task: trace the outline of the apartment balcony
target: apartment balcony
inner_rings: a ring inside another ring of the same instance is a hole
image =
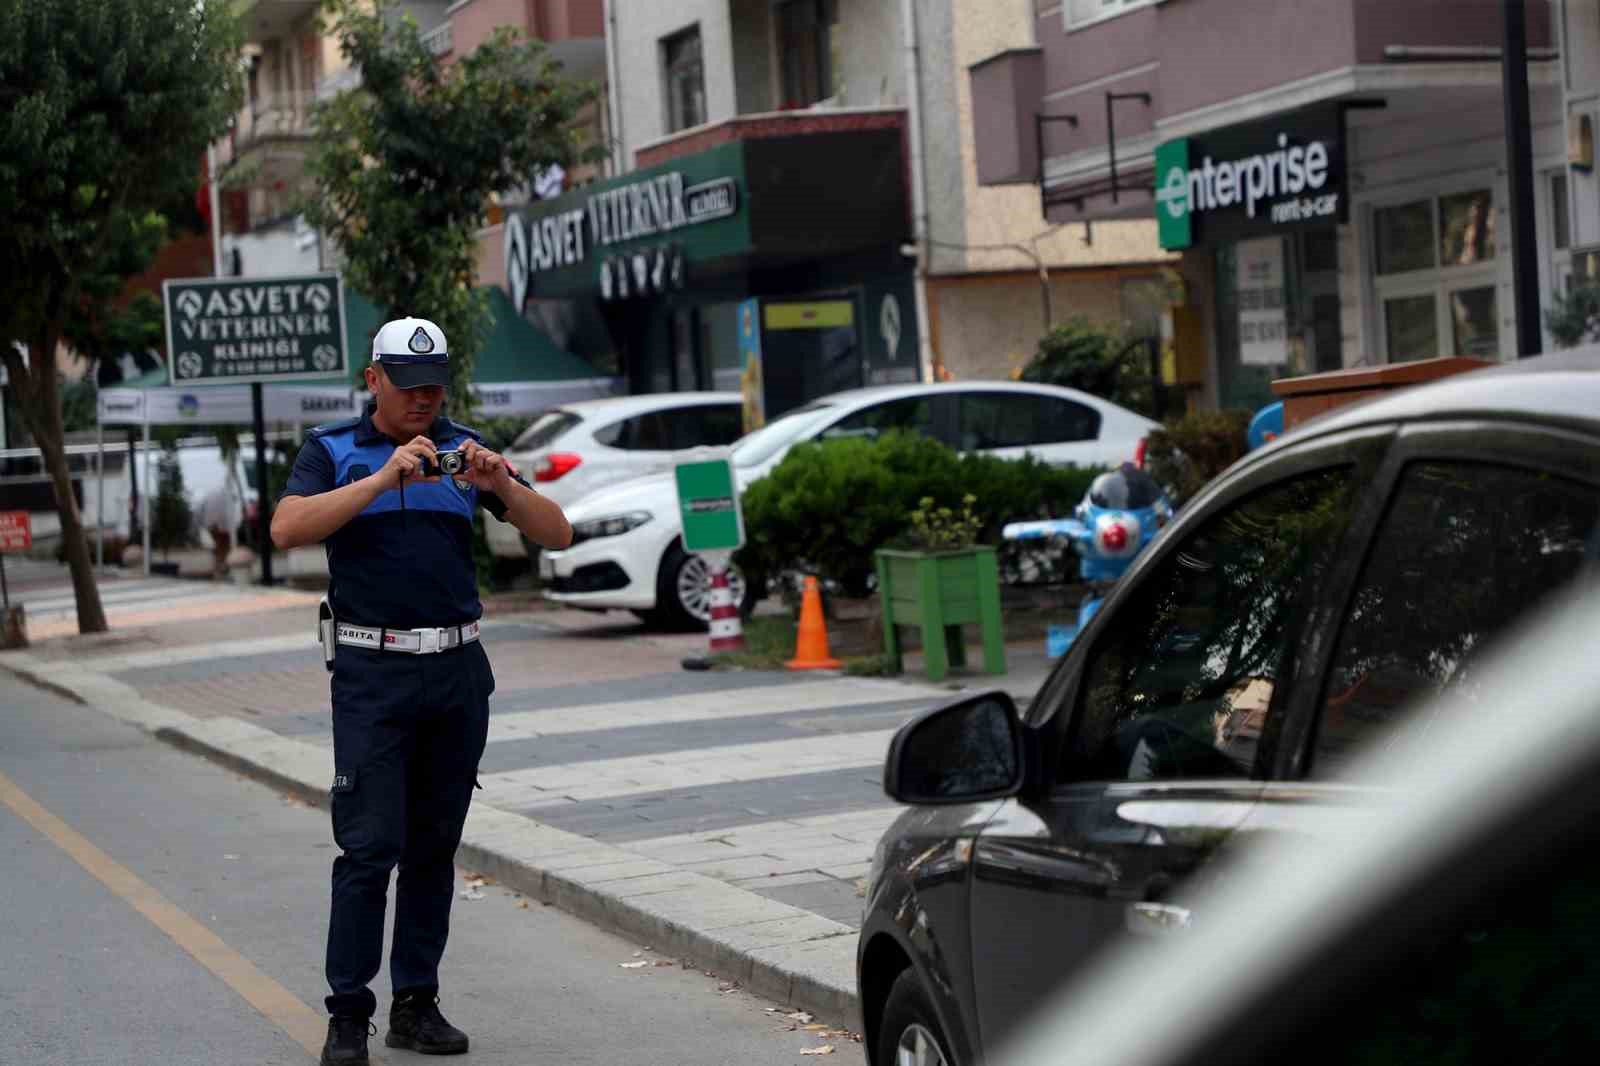
[[[290,36],[295,26],[318,10],[321,0],[236,0],[234,11],[240,18],[246,41],[270,40]]]
[[[905,110],[897,108],[819,108],[810,110],[745,115],[684,130],[642,145],[635,151],[635,166],[643,168],[701,152],[721,144],[759,140],[816,136],[891,129],[905,135]]]
[[[459,0],[448,9],[454,55],[468,55],[501,26],[515,26],[528,36],[544,42],[551,57],[562,64],[571,76],[586,80],[603,80],[605,76],[604,11],[603,0]]]

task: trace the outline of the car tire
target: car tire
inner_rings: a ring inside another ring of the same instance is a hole
[[[690,600],[684,590],[695,582],[693,576],[697,572],[704,574],[705,564],[701,558],[684,550],[680,539],[673,541],[664,554],[658,569],[655,607],[648,615],[656,626],[674,631],[692,632],[709,630],[709,616],[701,617],[700,610],[706,610],[704,601],[707,597],[703,594]],[[730,567],[730,578],[736,590],[744,587],[740,606],[741,614],[746,617],[756,598],[736,567]]]
[[[903,1062],[913,1066],[957,1066],[949,1050],[949,1043],[940,1026],[929,998],[914,970],[909,968],[900,973],[886,998],[879,1030],[875,1062],[882,1066],[898,1066]],[[902,1058],[902,1052],[909,1052],[909,1057]]]

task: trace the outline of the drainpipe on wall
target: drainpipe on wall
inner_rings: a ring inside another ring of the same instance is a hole
[[[904,32],[908,106],[909,147],[911,158],[913,233],[917,263],[914,287],[922,381],[935,381],[933,367],[934,355],[931,342],[926,286],[929,246],[920,98],[920,62],[915,7],[916,0],[901,0],[901,18]]]
[[[608,81],[606,96],[609,123],[611,170],[610,178],[617,176],[624,172],[624,145],[619,68],[616,55],[617,39],[617,26],[615,8],[616,0],[604,0],[604,11]]]

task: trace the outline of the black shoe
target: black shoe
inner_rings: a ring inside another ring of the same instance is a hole
[[[365,1066],[369,1061],[367,1043],[368,1034],[377,1032],[367,1018],[348,1016],[335,1016],[330,1018],[327,1038],[320,1059],[321,1066]]]
[[[424,1054],[447,1055],[467,1053],[468,1047],[468,1036],[451,1025],[440,1013],[437,996],[412,996],[395,1000],[391,1007],[389,1029],[385,1039],[386,1047],[408,1049]]]

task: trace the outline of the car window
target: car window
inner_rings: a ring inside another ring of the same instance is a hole
[[[747,468],[760,465],[797,440],[802,439],[816,427],[833,416],[833,407],[830,403],[816,402],[791,411],[742,437],[733,449],[733,461],[736,466]]]
[[[528,451],[546,446],[582,421],[579,415],[563,410],[551,410],[538,415],[530,425],[515,439],[510,450],[517,451]]]
[[[660,412],[672,449],[685,449],[703,446],[728,445],[742,434],[742,408],[737,405],[697,405]]]
[[[959,432],[961,450],[981,450],[1093,440],[1098,438],[1101,418],[1099,412],[1089,406],[1051,396],[1023,393],[975,392],[961,395]]]
[[[1483,463],[1431,462],[1410,465],[1404,472],[1355,590],[1337,645],[1320,715],[1312,773],[1323,778],[1344,778],[1352,756],[1381,741],[1427,697],[1448,686],[1470,699],[1475,663],[1501,633],[1568,583],[1595,559],[1600,496],[1594,487],[1548,474]]]
[[[928,396],[913,396],[874,405],[859,410],[847,416],[824,431],[824,439],[847,436],[863,436],[874,437],[891,430],[906,430],[934,437],[933,398]]]
[[[1134,596],[1122,602],[1088,657],[1062,775],[1065,779],[1142,780],[1251,776],[1277,683],[1285,675],[1301,620],[1350,515],[1354,498],[1352,468],[1342,467],[1294,477],[1232,504],[1187,536],[1141,582]]]

